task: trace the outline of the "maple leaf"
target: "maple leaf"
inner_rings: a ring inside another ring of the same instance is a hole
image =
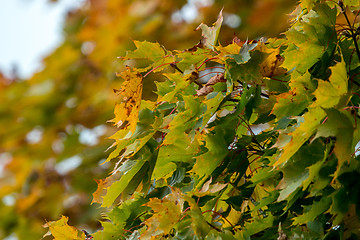
[[[74,227],[67,224],[68,220],[68,217],[64,216],[62,216],[60,220],[56,221],[50,221],[43,225],[43,227],[48,228],[49,228],[49,232],[44,235],[43,238],[52,234],[55,240],[85,240],[85,233],[79,231]]]
[[[332,43],[335,35],[333,26],[335,23],[336,13],[336,9],[332,9],[325,5],[316,5],[318,6],[301,17],[301,21],[297,23],[285,33],[286,36],[289,41],[288,47],[284,54],[285,59],[283,64],[284,68],[291,70],[295,69],[298,74],[302,75],[320,59],[327,50],[331,51],[334,46]],[[313,4],[307,3],[307,7]],[[304,1],[303,3],[310,1]]]
[[[285,135],[290,137],[291,140],[283,147],[283,151],[277,160],[273,165],[277,167],[282,164],[286,163],[299,149],[315,132],[320,124],[320,122],[326,115],[324,111],[320,108],[311,108],[308,112],[303,115],[303,121],[298,128],[297,128],[292,132],[287,135]]]
[[[116,181],[117,181],[119,177],[118,174],[113,174],[108,177],[104,179],[95,180],[98,186],[96,191],[93,194],[93,199],[91,203],[91,204],[96,203],[102,203],[103,199],[103,196],[105,196],[108,188],[109,187]]]
[[[148,207],[151,207],[154,212],[153,216],[146,220],[145,224],[148,228],[146,232],[144,232],[141,239],[153,239],[153,237],[158,236],[164,234],[168,234],[178,221],[179,221],[182,214],[182,210],[184,202],[182,198],[182,194],[180,190],[172,188],[172,193],[168,195],[163,199],[151,198],[149,202],[144,205]]]
[[[269,56],[260,64],[260,72],[263,77],[271,77],[281,75],[285,73],[286,73],[286,69],[280,67],[284,61],[284,59],[280,54],[280,48],[274,49],[276,50],[268,49],[266,48],[268,53],[269,52],[270,52]]]
[[[215,26],[210,27],[203,23],[202,23],[195,29],[197,30],[201,29],[202,31],[202,38],[200,42],[201,44],[202,45],[213,50],[217,40],[223,20],[222,10],[221,10],[218,17],[217,21],[213,24]]]
[[[114,112],[115,116],[114,123],[119,127],[128,127],[133,134],[135,132],[141,100],[143,84],[142,86],[142,76],[141,74],[131,70],[128,66],[127,70],[117,75],[119,75],[125,80],[122,85],[120,90],[116,91],[120,97],[120,102],[116,103]]]
[[[229,57],[233,58],[236,62],[238,64],[243,64],[248,62],[251,58],[250,54],[249,52],[255,49],[258,45],[258,43],[253,41],[250,41],[249,44],[247,40],[241,47],[238,54],[231,54],[226,56]],[[237,47],[237,44],[233,44],[236,45]]]
[[[344,60],[342,58],[342,61],[338,63],[334,66],[330,68],[332,73],[328,81],[319,80],[318,87],[314,93],[316,100],[311,106],[317,107],[330,108],[342,103],[342,98],[345,97],[348,90],[348,78],[347,74],[346,67]]]
[[[167,53],[167,52],[159,43],[155,43],[144,41],[142,42],[138,41],[134,41],[134,43],[137,48],[136,50],[129,52],[127,52],[126,57],[122,57],[122,59],[129,59],[142,58],[146,58],[154,62],[156,62],[164,58],[164,57]]]

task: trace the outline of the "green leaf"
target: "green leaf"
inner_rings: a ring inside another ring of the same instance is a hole
[[[192,221],[191,226],[194,231],[195,235],[199,237],[205,237],[208,233],[210,231],[210,227],[207,223],[204,217],[199,208],[193,208],[190,212],[189,210],[189,214],[191,217]]]
[[[272,203],[277,200],[279,196],[279,192],[277,191],[274,191],[270,192],[268,196],[265,197],[258,202],[253,209],[253,211],[257,211],[262,208]]]
[[[308,89],[310,93],[311,92],[315,91],[317,86],[317,81],[314,80],[309,72],[307,72],[304,74],[296,77],[292,77],[290,81],[289,80],[289,85],[292,91],[294,91],[298,94],[302,95],[304,94],[309,95],[309,93],[307,91]]]
[[[320,125],[320,121],[326,116],[325,112],[319,108],[313,108],[303,115],[304,122],[292,132],[287,135],[291,137],[290,142],[286,144],[286,145],[282,147],[282,152],[277,160],[274,164],[274,166],[278,166],[283,164],[287,162],[298,150],[316,131],[317,127]]]
[[[184,51],[186,52],[178,52],[180,53],[176,56],[179,57],[181,59],[177,65],[178,68],[183,71],[187,70],[195,66],[199,66],[207,59],[212,57],[211,53],[212,51],[208,49],[196,48],[198,49],[194,52]]]
[[[352,145],[353,147],[353,142],[354,132],[352,120],[353,117],[346,111],[341,111],[334,109],[325,109],[327,116],[326,122],[320,126],[319,125],[318,131],[315,137],[316,138],[321,136],[324,137],[334,136],[336,139],[334,150],[336,156],[337,156],[339,162],[338,171],[341,167],[344,163],[349,163],[352,156],[353,150]]]
[[[181,183],[185,176],[186,170],[184,167],[180,167],[182,168],[177,168],[175,172],[174,170],[172,177],[168,179],[168,183],[171,187],[172,186],[178,183]]]
[[[324,154],[323,150],[325,145],[320,141],[315,141],[311,144],[302,146],[294,155],[288,162],[282,171],[284,176],[277,187],[281,189],[280,194],[278,201],[286,200],[290,201],[292,197],[296,195],[297,190],[302,187],[305,190],[304,184],[309,180],[310,174],[307,168],[308,167],[319,161],[321,162],[324,158]]]
[[[174,83],[170,81],[158,82],[155,81],[155,83],[157,87],[156,95],[157,94],[159,96],[164,96],[168,93],[173,92],[173,91],[175,88]]]
[[[175,89],[166,93],[162,98],[160,97],[159,96],[158,102],[163,102],[161,101],[170,102],[174,102],[175,98],[180,98],[180,96],[185,95],[185,90],[191,83],[190,81],[186,81],[186,80],[181,73],[177,72],[176,73],[164,74],[163,75],[168,78],[168,81],[173,83],[172,84],[170,89],[174,88],[173,87],[173,85],[175,85]],[[194,91],[195,93],[195,88]]]
[[[112,184],[107,190],[106,194],[103,199],[102,207],[110,207],[114,202],[119,195],[124,192],[124,190],[130,187],[135,188],[145,178],[142,179],[136,178],[140,175],[147,171],[150,171],[148,162],[152,161],[157,155],[157,151],[153,151],[152,149],[148,148],[144,148],[141,152],[137,154],[140,157],[134,162],[136,162],[131,168],[131,169],[124,173],[119,180]],[[130,186],[131,184],[135,184],[134,186]],[[151,150],[152,154],[149,154]],[[133,161],[132,159],[127,161]]]
[[[164,142],[160,146],[159,152],[156,163],[154,171],[152,177],[157,180],[163,177],[167,176],[171,176],[172,172],[176,169],[176,162],[191,162],[194,157],[201,151],[200,146],[196,138],[193,140],[182,131],[172,130],[165,138]],[[173,154],[178,153],[180,154]]]
[[[306,14],[302,16],[302,20],[293,25],[285,34],[290,43],[288,48],[284,53],[285,60],[282,66],[290,70],[294,69],[299,75],[303,74],[319,60],[328,48],[332,48],[333,46],[332,42],[336,34],[334,27],[336,18],[336,8],[332,9],[324,4],[316,4],[315,7]],[[305,4],[308,6],[313,3],[309,3]]]
[[[317,107],[330,108],[335,106],[340,103],[345,104],[340,101],[345,95],[348,91],[348,79],[347,75],[346,66],[343,58],[342,61],[338,63],[333,67],[330,67],[332,73],[328,81],[319,80],[318,87],[314,93],[316,100],[312,106]]]
[[[209,176],[218,166],[222,162],[229,151],[228,147],[235,137],[235,133],[232,129],[236,124],[238,120],[239,109],[232,114],[230,114],[214,122],[217,123],[216,124],[214,129],[208,134],[204,137],[205,147],[209,150],[196,158],[196,162],[192,171],[200,177]]]
[[[302,224],[313,221],[314,220],[321,214],[325,212],[325,211],[329,209],[331,202],[332,204],[332,199],[328,197],[324,197],[320,199],[320,201],[314,203],[310,206],[306,207],[309,209],[305,213],[300,216],[293,218],[294,221],[293,224]]]
[[[292,197],[293,197],[300,186],[302,186],[303,181],[307,179],[309,175],[308,171],[304,171],[299,169],[297,169],[298,171],[295,170],[295,174],[291,173],[288,169],[287,174],[284,178],[280,183],[282,189],[278,198],[277,201],[281,201],[286,200],[290,201]]]
[[[201,119],[198,118],[201,112],[201,104],[199,99],[192,96],[184,96],[185,108],[184,106],[185,111],[178,110],[180,111],[169,124],[169,133],[165,136],[164,140],[160,146],[159,153],[154,171],[152,177],[156,179],[156,180],[169,175],[177,168],[175,162],[190,162],[194,157],[198,155],[201,150],[198,139],[188,135],[185,132],[191,131],[193,128],[197,128],[197,124]],[[178,153],[180,154],[173,154]]]
[[[250,53],[251,59],[247,62],[243,64],[237,64],[234,60],[230,59],[226,60],[226,65],[227,73],[226,78],[230,78],[235,83],[237,79],[238,80],[244,83],[253,84],[263,84],[263,78],[260,71],[260,65],[263,61],[266,58],[267,54],[256,50],[251,52]]]
[[[273,225],[274,217],[273,215],[268,215],[266,218],[256,217],[254,221],[250,223],[245,224],[244,229],[245,227],[244,235],[249,237],[266,229],[272,226]]]
[[[204,103],[206,106],[206,110],[202,115],[203,120],[202,121],[202,128],[204,128],[207,124],[210,119],[215,113],[225,97],[225,94],[221,92],[214,93],[217,94],[213,97],[204,101]]]
[[[219,232],[213,229],[206,235],[205,240],[233,240],[237,239],[232,235],[232,232],[226,230],[223,232]]]
[[[247,41],[246,41],[241,48],[239,54],[231,54],[226,56],[232,58],[233,58],[237,64],[243,64],[249,61],[251,57],[249,51],[251,51],[259,44],[255,43],[250,43],[249,45]]]
[[[124,190],[128,185],[133,178],[143,166],[145,163],[145,161],[137,161],[135,165],[132,168],[132,169],[122,176],[120,180],[112,184],[107,190],[107,192],[103,199],[102,207],[109,207],[113,204],[116,199]]]
[[[146,41],[136,41],[135,39],[134,43],[137,49],[133,51],[127,53],[125,58],[127,59],[138,58],[145,58],[150,60],[154,62],[156,62],[163,59],[166,54],[167,56],[167,51],[158,43],[154,43]]]
[[[309,97],[305,94],[299,94],[295,91],[288,91],[288,92],[280,94],[276,96],[276,102],[273,108],[273,112],[279,120],[280,118],[291,116],[296,116],[304,111],[305,108],[309,105],[310,101]]]
[[[356,0],[343,0],[344,5],[347,6],[352,6],[359,7],[359,2]]]
[[[329,117],[329,121],[331,117],[331,119],[338,122],[340,116],[343,121],[338,125],[338,134],[336,135],[336,139],[334,151],[339,161],[340,166],[345,163],[349,163],[352,156],[353,148],[352,150],[353,135],[354,133],[351,120],[349,118],[346,114],[338,114],[341,113],[334,110],[330,110],[332,111],[326,111]]]

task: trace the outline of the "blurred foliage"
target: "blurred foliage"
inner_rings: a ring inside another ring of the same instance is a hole
[[[96,190],[97,184],[93,179],[105,178],[111,168],[110,163],[101,164],[109,154],[105,151],[112,142],[106,138],[113,134],[115,130],[105,122],[114,117],[113,108],[116,96],[112,89],[119,89],[122,80],[115,75],[125,67],[116,57],[126,55],[125,49],[135,49],[132,39],[152,41],[156,41],[170,49],[187,49],[198,43],[201,33],[193,30],[202,22],[214,22],[219,11],[223,7],[224,21],[219,41],[225,45],[231,42],[234,32],[242,40],[257,38],[263,36],[269,37],[276,36],[286,29],[288,25],[286,13],[291,11],[296,1],[282,0],[202,1],[118,0],[87,0],[81,8],[69,12],[64,27],[64,41],[57,49],[43,60],[43,69],[28,79],[8,78],[0,76],[0,211],[2,216],[0,222],[0,239],[11,235],[23,239],[39,239],[45,232],[42,226],[46,220],[58,219],[62,215],[68,216],[71,224],[81,229],[93,230],[99,228],[100,213],[96,205],[90,205],[92,193]],[[154,99],[154,76],[149,76],[144,84],[143,99]],[[126,64],[131,65],[131,59]]]

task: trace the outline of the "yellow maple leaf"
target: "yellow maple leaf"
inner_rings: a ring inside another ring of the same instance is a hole
[[[148,219],[144,222],[148,229],[142,234],[141,239],[152,239],[159,238],[164,235],[168,234],[171,230],[178,222],[181,219],[182,211],[184,204],[185,199],[180,189],[172,188],[171,187],[172,193],[168,195],[163,199],[151,198],[149,202],[144,205],[150,207],[151,207],[154,212],[153,216]]]
[[[129,127],[131,132],[134,133],[136,126],[138,118],[139,109],[141,101],[142,91],[143,86],[142,83],[142,79],[143,79],[141,74],[127,67],[127,70],[119,74],[124,80],[120,90],[116,90],[116,91],[120,97],[119,101],[115,105],[115,111],[114,109],[115,116],[114,123],[119,127]]]
[[[74,227],[67,224],[68,220],[68,217],[64,216],[62,216],[60,220],[47,222],[43,227],[48,228],[49,228],[49,232],[44,235],[43,237],[50,236],[51,234],[54,238],[54,240],[85,240],[85,235],[83,232],[79,231]]]
[[[260,72],[263,77],[271,77],[281,75],[285,73],[286,73],[286,69],[280,67],[284,61],[284,59],[280,54],[280,49],[268,49],[263,47],[260,49],[265,51],[263,52],[269,53],[268,57],[260,64]]]

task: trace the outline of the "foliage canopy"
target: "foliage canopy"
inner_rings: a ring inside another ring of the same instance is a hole
[[[302,1],[292,14],[292,25],[282,38],[261,39],[257,41],[240,41],[236,36],[228,46],[218,45],[216,40],[223,17],[221,12],[215,24],[211,28],[201,23],[202,38],[199,44],[185,51],[169,51],[157,43],[135,41],[136,50],[127,52],[122,61],[134,60],[131,65],[119,75],[124,79],[115,108],[115,124],[121,127],[112,137],[114,149],[106,161],[118,161],[110,176],[99,182],[93,201],[110,210],[107,214],[107,221],[102,222],[103,229],[93,235],[95,239],[125,238],[130,239],[272,239],[350,239],[356,239],[359,234],[360,199],[358,179],[360,175],[359,159],[356,147],[360,139],[358,123],[359,114],[360,54],[358,47],[359,24],[355,16],[350,22],[349,17],[351,10],[359,15],[360,3],[349,1],[335,3],[328,1]],[[150,74],[162,76],[167,80],[157,82],[156,101],[141,100],[142,84]],[[347,25],[336,22],[339,14],[345,17]],[[135,64],[140,59],[146,59],[150,65],[144,66]]]
[[[286,16],[279,13],[287,12],[294,4],[295,0],[271,0],[265,3],[261,0],[247,1],[222,0],[206,1],[211,5],[196,4],[197,16],[191,21],[185,20],[180,13],[194,1],[122,0],[84,0],[81,8],[72,10],[68,13],[63,31],[63,42],[58,48],[43,59],[43,68],[28,79],[18,79],[15,75],[10,79],[0,74],[0,202],[0,239],[40,239],[44,234],[43,222],[59,218],[62,214],[69,218],[69,224],[77,226],[90,232],[100,228],[101,210],[95,204],[91,205],[92,193],[96,191],[97,185],[93,179],[101,179],[106,177],[116,161],[101,164],[109,154],[106,150],[113,142],[107,138],[117,130],[105,122],[113,117],[115,97],[112,89],[119,89],[122,79],[116,77],[115,72],[123,72],[123,66],[116,56],[125,56],[125,49],[135,49],[132,39],[152,41],[157,41],[171,49],[184,49],[198,42],[201,31],[193,31],[202,20],[214,21],[220,9],[224,6],[224,23],[221,29],[223,35],[219,38],[224,42],[230,42],[234,31],[243,33],[242,38],[258,36],[262,34],[273,36],[286,29]],[[151,92],[157,87],[153,82],[156,77],[150,74],[143,83],[143,99],[152,99],[157,96]],[[241,25],[230,27],[229,20],[237,16],[241,17]],[[60,0],[48,0],[49,4],[57,4]],[[30,7],[34,1],[25,5]],[[267,26],[278,26],[272,29]],[[143,65],[148,64],[143,60]]]
[[[197,46],[183,51],[167,50],[162,44],[145,41],[134,41],[136,49],[123,54],[120,58],[128,67],[117,75],[124,81],[120,89],[116,89],[115,117],[112,121],[119,129],[110,137],[114,140],[112,151],[105,162],[115,162],[115,168],[108,177],[97,181],[98,185],[91,203],[100,204],[107,217],[101,222],[103,228],[90,236],[68,225],[64,215],[60,220],[46,223],[50,235],[57,239],[174,239],[355,239],[360,236],[360,187],[358,182],[360,171],[357,144],[360,140],[358,121],[359,116],[360,56],[358,45],[360,3],[349,0],[340,2],[305,0],[291,13],[292,25],[281,38],[241,41],[236,37],[226,46],[216,43],[223,17],[222,12],[213,26],[201,24],[202,38]],[[143,85],[149,78],[156,79],[156,100],[142,100]]]

